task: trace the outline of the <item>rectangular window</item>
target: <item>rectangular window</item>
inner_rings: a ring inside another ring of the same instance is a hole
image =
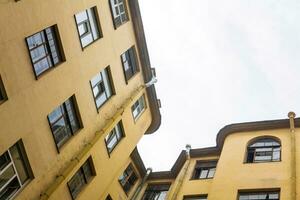
[[[141,114],[145,109],[146,107],[145,102],[144,95],[142,96],[133,104],[131,108],[134,119],[136,120]]]
[[[75,17],[76,22],[79,36],[82,48],[84,48],[98,39],[102,37],[101,29],[100,28],[99,21],[97,13],[97,9],[96,7],[92,7],[92,8],[87,9],[76,14]]]
[[[0,199],[6,200],[11,199],[15,196],[18,191],[20,191],[29,180],[33,179],[33,175],[31,170],[29,164],[23,144],[20,139],[16,144],[9,148],[9,150],[3,153],[0,157]]]
[[[268,191],[265,191],[261,192],[239,192],[239,200],[278,200],[280,199],[280,195],[278,191],[274,191],[266,192]]]
[[[73,135],[82,127],[81,124],[76,107],[75,98],[76,97],[72,96],[61,105],[59,106],[51,112],[48,116],[48,118],[50,125],[54,138],[57,148],[59,148]]]
[[[123,128],[121,120],[113,129],[105,138],[105,141],[108,152],[110,154],[116,146],[124,136]]]
[[[194,172],[192,179],[208,179],[213,178],[216,170],[217,161],[213,160],[215,161],[197,161]]]
[[[64,56],[58,32],[58,29],[56,25],[54,25],[26,38],[26,40],[30,55],[32,64],[34,69],[35,74],[36,78],[44,72],[64,61]]]
[[[126,7],[125,0],[108,0],[110,1],[110,5],[113,18],[114,26],[116,28],[120,26],[129,20],[128,18],[127,11]]]
[[[119,178],[119,181],[122,187],[126,194],[130,191],[138,179],[138,178],[134,170],[132,165],[130,164]]]
[[[1,75],[0,77],[0,104],[7,100],[8,99],[7,96],[4,85],[2,81]]]
[[[192,196],[184,196],[184,200],[207,200],[207,195],[194,195]]]
[[[83,188],[84,187],[89,183],[92,178],[92,177],[96,175],[91,156],[87,160],[73,176],[68,183],[68,185],[72,198],[75,199]]]
[[[142,200],[165,200],[170,187],[170,184],[161,184],[157,185],[149,185],[146,190],[143,196]]]
[[[102,71],[92,78],[90,82],[91,84],[92,89],[95,102],[97,109],[98,109],[114,94],[112,80],[109,66]]]
[[[135,47],[133,46],[124,53],[121,56],[122,63],[123,65],[123,69],[125,76],[126,82],[127,84],[130,78],[139,71],[136,54]]]

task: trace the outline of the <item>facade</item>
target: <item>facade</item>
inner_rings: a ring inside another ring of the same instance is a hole
[[[0,9],[1,23],[0,38],[0,200],[13,199],[27,200],[48,199],[57,200],[80,199],[84,200],[101,199],[130,199],[142,178],[130,156],[142,136],[153,133],[160,125],[160,113],[154,85],[155,70],[150,65],[140,12],[137,0],[81,0],[77,1],[65,0],[10,0],[1,2]]]
[[[289,119],[254,122],[235,124],[229,125],[220,130],[217,136],[217,146],[198,149],[192,149],[188,146],[186,151],[182,151],[174,165],[170,171],[153,172],[148,175],[147,179],[142,186],[138,199],[147,200],[212,200],[260,200],[264,199],[273,200],[299,200],[300,177],[299,179],[300,167],[299,163],[300,159],[299,151],[300,141],[299,131],[300,123],[300,118],[295,118],[295,113],[289,113]],[[141,174],[146,172],[142,162],[139,157],[138,152],[135,152],[136,163],[141,170]]]

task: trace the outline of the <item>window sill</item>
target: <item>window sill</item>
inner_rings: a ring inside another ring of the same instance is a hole
[[[123,25],[129,22],[130,21],[128,18],[127,20],[123,22],[119,25],[115,25],[115,19],[114,22],[114,29],[116,30],[122,26]],[[127,17],[128,17],[128,16],[127,15]]]
[[[145,112],[146,108],[145,108],[134,118],[133,116],[134,122],[135,124],[139,119],[139,117],[140,119],[144,112]]]
[[[96,108],[98,114],[99,114],[101,109],[115,96],[116,96],[116,94],[112,94],[99,108],[97,106],[95,97],[93,96]]]
[[[87,45],[83,47],[81,42],[79,38],[79,40],[81,48],[82,52],[83,51],[87,48],[91,46],[93,46],[91,45],[97,42],[97,41],[103,38],[102,34],[100,37],[94,40],[90,43]]]
[[[34,66],[33,67],[34,73],[36,80],[38,80],[47,74],[54,70],[59,66],[63,64],[65,61],[64,59],[63,61],[49,68],[41,73],[42,74],[37,75],[35,71]]]
[[[257,162],[243,162],[243,164],[261,164],[266,163],[264,164],[269,163],[278,163],[283,161],[281,160],[277,161],[271,161]]]
[[[128,79],[127,80],[125,75],[125,78],[126,85],[128,85],[130,81],[134,79],[139,73],[141,71],[137,71]],[[125,74],[125,72],[123,73]]]
[[[190,181],[199,181],[212,180],[214,177],[210,178],[201,178],[197,179],[195,178],[190,179]]]
[[[59,148],[56,143],[55,144],[57,149],[58,154],[60,154],[63,150],[64,149],[68,146],[69,142],[70,144],[73,138],[74,140],[74,137],[80,133],[83,128],[82,126],[80,129],[75,132],[72,136],[67,139],[67,141],[65,141]],[[52,132],[53,138],[55,137],[54,136]],[[55,142],[55,139],[54,138],[54,142]]]
[[[125,137],[126,136],[123,136],[114,147],[113,147],[111,151],[108,150],[106,141],[104,140],[106,147],[109,158],[111,157],[111,155],[117,147],[118,146],[119,146],[121,142],[122,142]]]

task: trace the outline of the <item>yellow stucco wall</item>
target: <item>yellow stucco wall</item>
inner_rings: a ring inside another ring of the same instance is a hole
[[[117,110],[134,92],[140,86],[145,82],[142,75],[142,70],[126,84],[121,62],[120,55],[136,43],[131,20],[115,30],[113,24],[108,0],[88,0],[72,1],[50,0],[22,0],[16,3],[12,0],[0,2],[0,51],[1,55],[0,64],[0,74],[4,83],[9,100],[0,105],[0,155],[4,152],[18,140],[22,138],[31,167],[35,177],[18,195],[16,199],[25,200],[39,199],[39,195],[54,181],[56,175],[61,172],[73,157],[94,137],[96,132],[102,129]],[[105,135],[102,135],[99,141],[71,172],[53,194],[50,199],[71,199],[66,183],[91,154],[95,166],[97,175],[79,195],[77,199],[103,199],[111,185],[112,180],[119,176],[124,168],[124,163],[128,162],[129,156],[139,140],[152,122],[149,106],[139,119],[134,123],[130,108],[132,104],[123,112],[122,120],[126,136],[114,150],[109,158],[104,141]],[[57,24],[65,55],[66,61],[44,74],[37,81],[35,78],[26,44],[24,38],[55,24]],[[63,146],[58,154],[55,144],[46,116],[73,94],[75,95],[84,127]],[[74,14],[97,5],[103,37],[82,50],[80,43],[74,18]],[[89,80],[109,65],[116,93],[97,113]],[[144,94],[147,101],[147,96],[144,89],[140,94]]]
[[[207,157],[191,158],[187,172],[183,179],[182,186],[177,190],[178,194],[176,199],[182,200],[185,195],[203,195],[207,194],[209,200],[232,200],[237,199],[238,194],[238,190],[253,189],[261,189],[280,188],[280,199],[289,200],[300,199],[300,196],[294,197],[294,189],[299,187],[299,165],[296,166],[292,165],[292,157],[293,153],[291,148],[292,134],[296,134],[296,160],[299,164],[299,134],[300,129],[296,129],[295,133],[291,133],[289,129],[278,129],[274,130],[257,131],[238,133],[234,133],[226,137],[222,151],[218,161],[216,172],[213,179],[191,180],[195,165],[197,160],[213,160],[219,157]],[[280,139],[282,147],[281,154],[281,162],[252,163],[244,163],[245,160],[247,144],[253,139],[262,136],[272,136]],[[183,175],[184,167],[188,164],[187,160],[171,187],[168,193],[168,199],[172,199],[174,196],[176,186]],[[294,166],[297,170],[297,181],[296,186],[292,181],[292,167]]]

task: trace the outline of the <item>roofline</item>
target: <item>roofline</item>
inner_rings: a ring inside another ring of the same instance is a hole
[[[190,154],[191,158],[205,157],[210,156],[219,156],[222,150],[226,137],[232,134],[253,131],[270,130],[277,129],[290,128],[289,119],[280,119],[278,120],[274,120],[260,121],[250,122],[231,124],[224,127],[218,132],[216,140],[217,144],[216,146],[203,148],[191,149]],[[152,172],[149,177],[149,181],[150,180],[175,179],[182,168],[186,160],[186,154],[183,149],[172,167],[170,171],[162,171]],[[300,127],[300,118],[295,118],[295,127]],[[144,166],[144,163],[137,163],[133,160],[137,166],[141,164]],[[138,151],[134,152],[138,154]]]
[[[153,75],[146,41],[143,24],[139,5],[138,0],[128,0],[132,21],[134,30],[140,59],[144,80],[145,83],[149,82],[152,78]],[[146,134],[151,134],[155,132],[160,126],[161,122],[161,116],[157,97],[155,87],[154,85],[149,86],[151,87],[146,88],[146,90],[150,106],[150,108],[152,116],[152,120],[150,125],[145,133]]]

